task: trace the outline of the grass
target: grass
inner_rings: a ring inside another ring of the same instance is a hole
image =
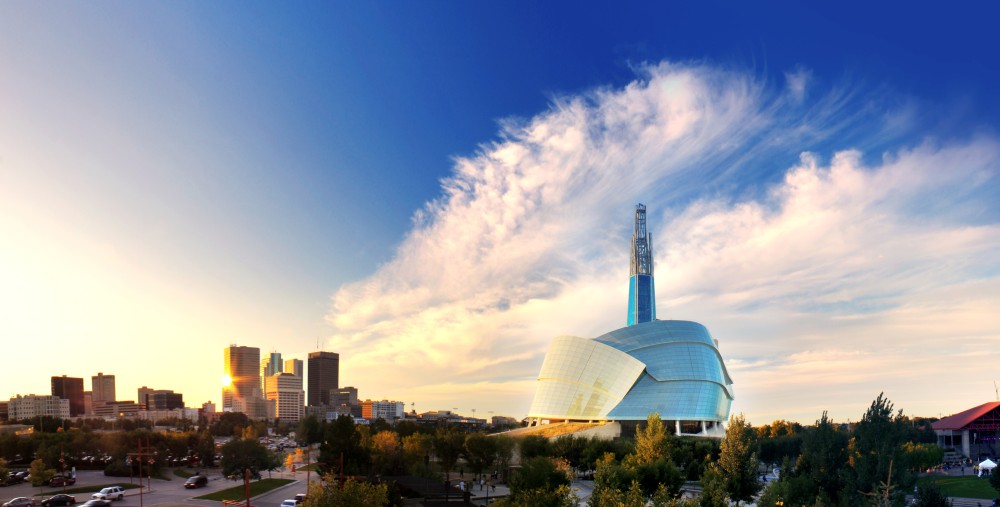
[[[185,469],[176,468],[173,470],[173,474],[181,478],[187,479],[188,478],[193,476],[194,474]]]
[[[194,499],[200,499],[217,501],[228,500],[245,500],[245,486],[241,483],[238,485],[227,489],[196,497]],[[251,498],[270,491],[294,481],[290,479],[261,479],[261,480],[250,483],[250,494]]]
[[[88,493],[92,493],[97,492],[106,487],[115,486],[119,486],[127,490],[132,489],[136,489],[140,486],[136,484],[120,483],[111,483],[99,485],[66,488],[65,494]],[[40,494],[36,494],[33,496],[50,496],[56,494],[63,493],[62,487],[50,489],[50,490]]]
[[[928,476],[918,479],[922,483],[930,481],[939,487],[946,496],[951,497],[987,499],[992,499],[1000,496],[997,491],[990,484],[987,478],[980,478],[973,476],[965,476],[957,477]]]
[[[301,466],[297,466],[296,468],[296,472],[305,472],[307,471],[318,472],[318,466],[315,464],[309,464],[311,465]]]

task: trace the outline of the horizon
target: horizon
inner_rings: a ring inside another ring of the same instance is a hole
[[[303,360],[316,349],[339,353],[341,386],[355,386],[361,399],[403,401],[407,411],[453,410],[463,415],[525,417],[544,354],[555,336],[595,337],[626,325],[632,205],[645,203],[655,256],[658,318],[699,321],[718,342],[737,396],[730,410],[758,426],[780,419],[811,425],[826,410],[835,421],[857,420],[880,392],[908,415],[941,418],[995,399],[1000,328],[1000,100],[991,88],[1000,78],[989,6],[927,12],[883,6],[806,6],[784,1],[773,7],[629,4],[608,9],[567,3],[331,5],[311,2],[287,10],[264,3],[84,5],[11,2],[0,5],[0,335],[12,362],[0,376],[0,400],[19,394],[50,394],[50,376],[116,375],[116,393],[134,393],[142,386],[180,392],[188,404],[221,403],[223,349],[233,342]]]

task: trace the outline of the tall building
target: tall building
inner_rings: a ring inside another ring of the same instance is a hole
[[[533,425],[559,421],[614,421],[634,427],[654,412],[677,434],[692,434],[717,437],[723,435],[722,423],[727,420],[734,396],[731,381],[717,344],[704,325],[695,322],[674,320],[656,320],[650,238],[646,231],[645,208],[641,203],[635,210],[635,228],[632,240],[628,318],[628,325],[592,339],[561,335],[553,340],[542,364],[528,417]]]
[[[224,386],[222,394],[223,400],[223,411],[233,410],[235,406],[234,399],[239,398],[262,398],[260,375],[260,350],[256,347],[238,346],[234,344],[224,349],[224,371],[229,381],[228,385]]]
[[[261,360],[260,366],[261,388],[262,392],[266,392],[265,385],[265,381],[266,377],[274,375],[283,372],[283,365],[281,354],[276,352],[272,352],[266,357]]]
[[[70,410],[70,417],[75,417],[85,415],[84,389],[83,386],[83,378],[61,376],[51,376],[51,395],[61,398],[69,400]]]
[[[116,401],[115,380],[115,375],[105,375],[99,372],[96,376],[92,376],[92,402],[111,402]]]
[[[627,323],[628,326],[652,321],[656,319],[655,297],[653,278],[653,261],[651,245],[651,236],[646,229],[646,209],[644,205],[638,204],[635,209],[635,220],[631,246],[631,256],[629,290],[629,299]]]
[[[331,393],[331,404],[336,407],[343,406],[355,406],[359,405],[358,394],[358,389],[348,385],[347,387],[336,389]]]
[[[339,388],[339,354],[321,351],[308,353],[308,402],[309,406],[330,405],[330,390]]]
[[[286,359],[284,365],[284,372],[292,374],[304,378],[304,372],[303,361],[299,359]]]
[[[17,421],[29,419],[41,416],[49,416],[64,419],[71,417],[70,404],[70,400],[54,395],[49,396],[45,395],[41,396],[32,394],[24,396],[19,395],[9,399],[8,408],[8,418],[12,421]]]
[[[275,401],[275,416],[282,421],[298,421],[303,417],[305,397],[303,386],[302,377],[287,373],[278,373],[265,378],[265,398]]]

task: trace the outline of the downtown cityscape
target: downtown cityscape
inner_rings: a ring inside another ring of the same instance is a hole
[[[0,3],[0,343],[6,360],[0,374],[0,506],[285,507],[498,505],[502,507],[1000,506],[1000,247],[1000,62],[993,4],[800,3],[638,2],[366,3],[160,2],[102,4],[13,0]]]

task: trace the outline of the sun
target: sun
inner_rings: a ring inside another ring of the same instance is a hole
[[[228,375],[223,374],[220,379],[223,387],[227,387],[231,385],[232,383],[232,378]]]

